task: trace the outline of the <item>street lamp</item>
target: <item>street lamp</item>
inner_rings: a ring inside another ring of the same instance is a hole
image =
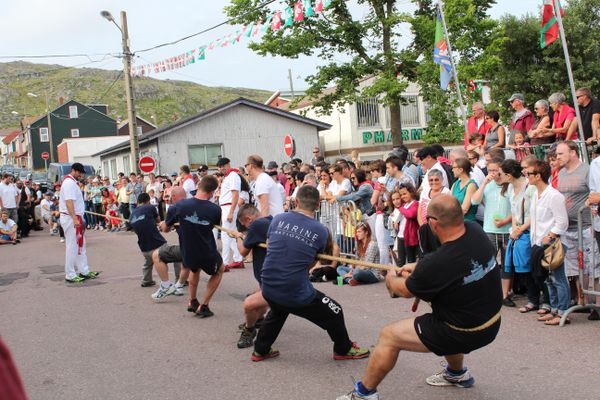
[[[103,10],[99,14],[107,20],[117,26],[122,35],[123,61],[124,69],[125,85],[128,113],[128,121],[130,141],[130,153],[131,171],[138,173],[138,161],[139,155],[137,133],[137,120],[135,108],[135,103],[132,80],[131,79],[131,60],[132,54],[129,47],[129,41],[126,12],[122,10],[120,15],[121,19],[121,26],[118,25],[109,11]]]
[[[45,91],[46,110],[48,134],[49,150],[49,159],[50,163],[55,162],[54,155],[52,128],[51,117],[51,111],[49,107],[49,100],[47,91]],[[26,95],[32,98],[38,98],[38,95],[29,91]],[[28,143],[31,145],[31,136]],[[29,149],[30,155],[32,158],[31,149]],[[33,162],[33,157],[31,161]]]

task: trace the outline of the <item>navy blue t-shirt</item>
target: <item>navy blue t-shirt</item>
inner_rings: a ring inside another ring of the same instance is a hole
[[[301,306],[310,303],[313,299],[316,293],[308,278],[309,267],[315,260],[316,254],[324,251],[326,247],[328,238],[328,231],[326,227],[316,220],[298,212],[286,212],[273,217],[268,233],[268,248],[262,271],[262,290],[264,297],[277,303],[290,306]]]
[[[158,216],[156,208],[153,205],[147,204],[135,208],[131,214],[130,219],[130,224],[138,237],[138,244],[142,252],[154,250],[163,245],[166,241],[157,228],[156,223]]]
[[[272,216],[269,216],[257,219],[252,222],[249,227],[243,242],[244,247],[248,249],[252,249],[253,263],[253,269],[254,275],[259,284],[261,283],[261,274],[267,251],[265,248],[258,246],[258,244],[267,242],[269,227],[273,218]]]
[[[202,266],[213,267],[216,263],[219,256],[216,244],[212,230],[214,226],[220,224],[221,220],[221,208],[212,202],[195,198],[181,200],[174,206],[170,206],[167,215],[166,224],[171,226],[178,221],[180,225],[177,231],[179,236],[180,249],[184,265],[190,269],[194,269]]]

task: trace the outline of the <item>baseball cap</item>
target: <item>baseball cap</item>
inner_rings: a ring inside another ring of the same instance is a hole
[[[225,157],[223,157],[219,159],[216,164],[218,168],[219,167],[222,167],[228,164],[230,164],[231,160]]]
[[[80,163],[74,163],[73,165],[72,163],[71,169],[78,172],[85,173],[85,170],[82,164]]]
[[[177,177],[178,175],[178,173],[176,172],[172,172],[170,176],[173,177]]]
[[[521,100],[519,101],[524,102],[524,95],[519,93],[515,93],[507,100],[510,102],[514,101],[515,100]]]
[[[276,169],[278,168],[278,164],[274,161],[270,161],[267,166],[267,169]]]
[[[198,167],[197,171],[200,172],[206,171],[208,170],[208,166],[202,164]]]

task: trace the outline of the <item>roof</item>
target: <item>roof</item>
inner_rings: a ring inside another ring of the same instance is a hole
[[[107,115],[92,107],[92,105],[87,105],[73,99],[69,99],[71,100],[66,101],[62,104],[59,105],[51,110],[50,113],[53,114],[59,109],[70,103],[75,103],[88,109],[94,112],[110,119],[114,121],[113,118]],[[30,126],[44,118],[47,118],[47,113],[42,116],[38,117],[34,117],[33,120],[26,124],[25,126]],[[100,104],[94,106],[106,106],[101,104]],[[80,115],[84,115],[83,111]]]
[[[18,128],[2,128],[4,129],[0,129],[0,137],[4,137],[7,136],[12,133],[16,130],[20,129]]]
[[[155,128],[156,130],[156,126],[155,124],[150,122],[139,116],[136,116],[136,119],[142,121],[147,124]],[[128,124],[128,119],[125,119],[117,125],[117,129],[121,129],[123,127]]]
[[[21,132],[20,130],[14,130],[14,131],[6,136],[2,139],[2,142],[7,145],[11,143],[14,139],[18,137]]]
[[[245,98],[239,98],[234,100],[190,117],[184,118],[164,127],[150,131],[140,136],[138,142],[140,145],[154,140],[175,130],[210,117],[238,106],[243,105],[262,111],[299,122],[314,126],[320,131],[330,129],[331,125],[323,122],[302,116],[286,111],[268,106]],[[110,154],[116,152],[129,148],[129,139],[122,143],[111,147],[101,152],[92,155],[93,157]]]

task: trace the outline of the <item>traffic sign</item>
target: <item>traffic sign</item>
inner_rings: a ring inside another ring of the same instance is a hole
[[[286,155],[287,156],[291,158],[295,155],[295,150],[296,150],[295,146],[295,142],[292,136],[288,134],[288,135],[285,136],[284,141],[284,151]]]
[[[139,161],[139,169],[144,173],[148,173],[153,172],[156,166],[156,162],[153,157],[147,156],[143,156]]]
[[[48,160],[49,158],[49,153],[47,152],[42,152],[41,154],[41,158],[45,160]]]

